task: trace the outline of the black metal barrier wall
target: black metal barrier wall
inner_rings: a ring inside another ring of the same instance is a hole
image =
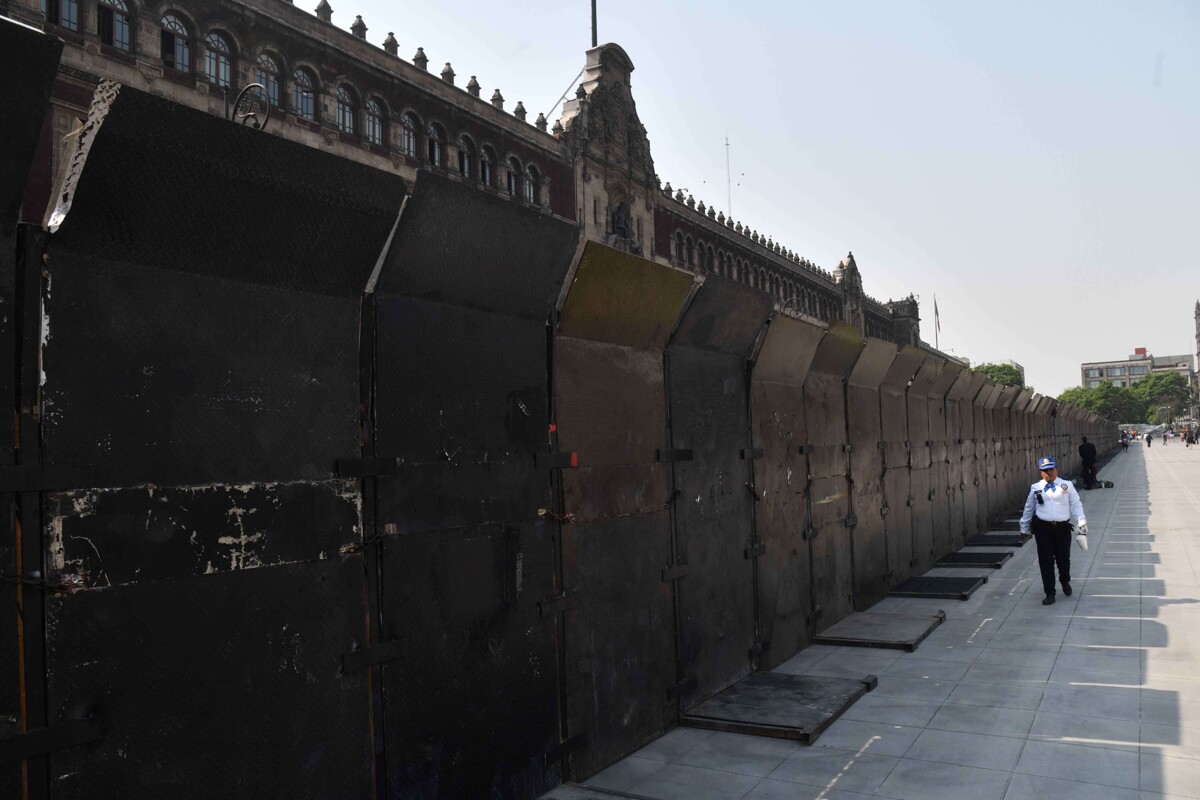
[[[108,83],[90,117],[69,198],[50,233],[4,228],[0,297],[15,307],[0,323],[0,386],[9,385],[19,429],[0,429],[8,448],[0,542],[11,612],[0,628],[0,790],[37,799],[106,796],[233,797],[534,798],[565,778],[584,779],[676,725],[679,714],[752,672],[780,664],[827,628],[1013,511],[1040,454],[1055,454],[1070,475],[1082,434],[1107,453],[1117,442],[1103,420],[1028,392],[1005,389],[921,350],[864,338],[854,329],[773,316],[767,295],[713,275],[700,283],[689,274],[581,240],[574,224],[424,172],[411,190],[399,179]],[[8,198],[24,174],[5,165],[0,187]]]

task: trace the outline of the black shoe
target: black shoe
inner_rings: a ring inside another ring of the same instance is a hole
[[[1071,586],[1069,582],[1063,582],[1062,587],[1065,596],[1072,596],[1072,590]]]
[[[1047,594],[1041,603],[1044,605],[1050,605],[1055,603],[1056,599],[1054,594]]]

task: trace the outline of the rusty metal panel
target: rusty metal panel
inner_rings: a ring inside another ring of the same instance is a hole
[[[755,511],[756,532],[764,552],[758,560],[758,622],[762,639],[770,644],[760,658],[759,668],[771,668],[784,662],[811,642],[812,582],[809,544],[803,536],[808,523],[807,500],[807,466],[802,447],[806,423],[802,386],[759,380],[757,369],[751,387],[751,406],[754,440],[763,446],[763,456],[754,463],[754,484],[759,502]]]
[[[381,292],[545,322],[557,300],[567,271],[575,255],[580,233],[577,226],[449,178],[421,170],[397,227],[394,242],[386,258],[378,284]]]
[[[909,445],[907,395],[907,386],[924,362],[924,353],[914,348],[900,348],[884,376],[880,389],[880,410],[883,464],[884,514],[888,555],[888,588],[914,575],[914,558],[909,469]]]
[[[751,446],[746,393],[745,358],[740,355],[673,345],[668,350],[671,448],[692,451],[692,460],[673,462],[674,483],[679,495],[674,507],[679,563],[688,565],[688,577],[678,588],[681,679],[696,678],[696,687],[681,698],[684,709],[709,697],[750,673],[750,651],[755,642],[754,597],[754,563],[748,551],[753,542],[750,460],[742,459],[742,451]]]
[[[568,731],[587,734],[586,745],[569,753],[570,779],[582,781],[667,731],[677,720],[677,704],[669,699],[668,691],[676,682],[673,592],[662,571],[672,560],[670,514],[664,510],[648,516],[629,516],[600,522],[565,525],[563,533],[564,590],[575,606],[566,612],[565,645]]]
[[[403,798],[536,797],[561,781],[556,761],[546,762],[545,754],[559,742],[556,642],[556,614],[540,612],[540,605],[559,595],[555,581],[555,546],[549,524],[541,522],[501,524],[384,537],[380,545],[382,641],[403,641],[404,656],[383,666],[384,731],[390,796]]]
[[[777,315],[771,321],[754,363],[753,376],[754,381],[779,383],[794,386],[803,385],[825,331],[823,327]]]
[[[990,524],[993,498],[992,482],[994,473],[994,456],[993,452],[994,440],[992,418],[986,405],[998,389],[994,383],[985,379],[976,397],[973,409],[975,426],[976,460],[976,485],[978,497],[976,526],[978,530],[986,530]]]
[[[932,487],[928,394],[940,368],[941,360],[931,355],[922,353],[924,358],[920,367],[911,380],[907,395],[908,432],[910,463],[910,508],[912,529],[914,569],[918,575],[929,569],[937,555],[934,548],[934,521]]]
[[[689,305],[671,339],[671,344],[711,350],[748,357],[771,312],[772,301],[769,295],[738,282],[715,275],[709,274]]]
[[[684,303],[694,284],[693,275],[592,242],[586,242],[559,318],[559,336],[603,342],[645,350],[662,350],[676,325]]]
[[[803,536],[808,522],[807,499],[807,462],[803,448],[807,426],[802,385],[826,329],[784,317],[773,318],[753,367],[751,390],[751,418],[754,441],[763,447],[762,457],[755,461],[753,469],[757,503],[755,511],[756,535],[764,550],[757,562],[758,622],[761,639],[769,645],[759,658],[759,668],[771,668],[787,660],[812,640],[812,572],[809,545]]]
[[[847,381],[848,436],[850,445],[850,473],[853,477],[852,512],[855,520],[851,535],[854,555],[854,609],[859,611],[865,610],[886,597],[888,587],[889,559],[885,520],[884,473],[880,395],[880,385],[897,353],[896,345],[869,337]]]
[[[103,720],[103,739],[51,755],[51,796],[65,800],[122,796],[192,798],[262,796],[318,797],[371,796],[372,742],[368,722],[370,695],[366,671],[342,672],[341,655],[366,638],[362,600],[364,567],[361,555],[340,556],[335,552],[326,559],[259,568],[239,568],[167,581],[146,580],[52,596],[47,605],[48,688],[52,724],[95,714]],[[128,535],[133,522],[110,516],[108,524]],[[189,532],[175,529],[170,535],[186,541]]]

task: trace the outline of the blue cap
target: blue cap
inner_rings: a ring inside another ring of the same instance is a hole
[[[1039,460],[1038,467],[1040,471],[1047,471],[1051,469],[1056,469],[1056,462],[1054,458],[1050,456],[1045,456]]]

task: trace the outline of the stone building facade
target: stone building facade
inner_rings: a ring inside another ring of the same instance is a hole
[[[520,100],[509,110],[499,87],[487,93],[474,75],[463,84],[449,62],[434,73],[422,48],[403,60],[393,33],[372,45],[365,20],[357,16],[348,31],[333,25],[333,8],[324,0],[309,14],[286,0],[0,0],[0,12],[62,38],[67,45],[22,215],[27,221],[41,220],[70,133],[85,114],[97,79],[107,78],[237,122],[248,108],[259,122],[271,106],[265,135],[280,136],[413,179],[418,169],[433,170],[577,223],[587,237],[701,275],[716,273],[772,294],[781,312],[822,322],[845,320],[870,336],[920,346],[919,305],[914,296],[885,304],[867,295],[852,253],[828,272],[751,228],[660,182],[631,90],[632,58],[615,43],[588,49],[581,84],[552,127],[540,112],[532,122]],[[255,97],[237,98],[252,83]]]

